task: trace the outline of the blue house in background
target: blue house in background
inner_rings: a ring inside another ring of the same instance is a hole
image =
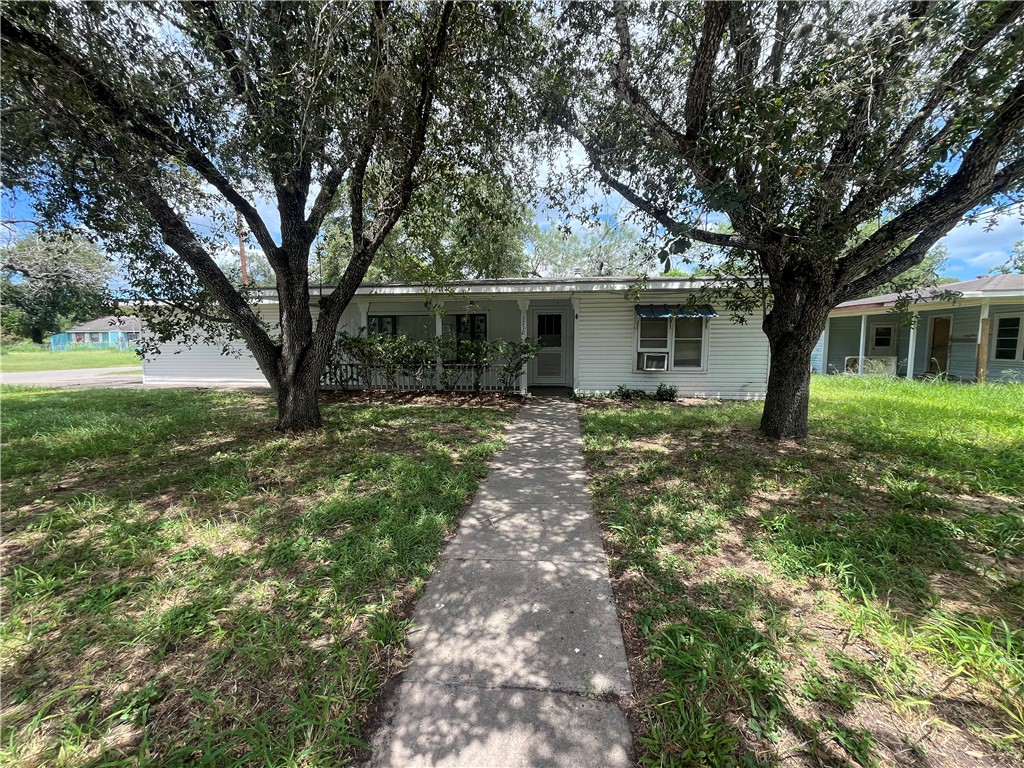
[[[51,336],[49,342],[52,351],[62,351],[81,346],[100,348],[131,349],[137,344],[142,325],[136,316],[105,316],[73,326],[65,331]]]
[[[989,275],[939,287],[937,291],[952,291],[961,294],[955,301],[946,301],[940,296],[909,306],[914,324],[902,326],[893,310],[899,298],[899,294],[889,294],[848,301],[835,308],[812,356],[812,368],[821,373],[878,374],[911,378],[941,376],[960,381],[1024,381],[1024,274]]]

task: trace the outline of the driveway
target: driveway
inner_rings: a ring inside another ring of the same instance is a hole
[[[0,384],[68,388],[142,388],[142,370],[139,365],[129,367],[116,367],[9,373],[0,371]]]

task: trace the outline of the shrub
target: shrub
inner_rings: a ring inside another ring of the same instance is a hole
[[[513,342],[501,340],[457,342],[449,337],[415,340],[404,336],[356,335],[342,332],[338,337],[325,378],[346,385],[356,383],[370,390],[383,379],[383,384],[390,388],[408,387],[418,389],[430,389],[437,385],[446,390],[456,389],[467,373],[473,376],[472,386],[475,391],[482,390],[485,374],[500,364],[497,374],[498,383],[503,393],[514,393],[523,366],[537,355],[541,347],[538,341],[531,339]],[[345,364],[353,366],[348,376],[333,375]]]
[[[676,400],[678,392],[678,387],[672,385],[668,385],[660,382],[654,394],[654,399],[661,401],[672,401]]]

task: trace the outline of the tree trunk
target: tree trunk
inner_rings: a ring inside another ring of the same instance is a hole
[[[760,428],[762,434],[773,439],[792,438],[804,438],[808,433],[808,417],[810,374],[810,355],[817,341],[817,336],[810,339],[798,338],[790,335],[774,342],[769,338],[771,359],[766,398]]]
[[[276,389],[277,409],[278,409],[276,427],[277,431],[298,432],[321,428],[323,423],[319,407],[319,382],[314,379],[311,386],[308,377],[298,376],[297,380],[280,383]]]
[[[766,396],[760,427],[762,435],[775,439],[807,437],[808,431],[808,416],[811,354],[824,329],[833,301],[827,293],[806,283],[791,286],[775,292],[772,309],[765,317],[763,328],[769,342],[771,357]]]

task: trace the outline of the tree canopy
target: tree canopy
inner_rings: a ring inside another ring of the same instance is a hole
[[[773,354],[761,431],[773,437],[806,435],[810,353],[834,305],[879,287],[921,262],[935,243],[963,218],[987,210],[996,214],[1022,198],[1024,174],[1024,3],[952,4],[888,0],[868,6],[851,3],[598,3],[570,5],[559,17],[551,51],[546,117],[583,146],[596,177],[643,213],[651,235],[671,253],[684,251],[695,241],[730,250],[730,273],[744,277],[718,286],[736,288],[721,296],[737,310],[753,311],[765,304],[763,326]],[[868,238],[858,236],[865,222],[883,222]],[[724,215],[730,231],[715,231],[707,223]]]
[[[518,4],[266,2],[6,3],[2,6],[3,183],[27,193],[50,228],[70,223],[87,227],[125,257],[136,300],[149,300],[147,327],[168,338],[200,321],[231,327],[245,342],[277,396],[280,429],[302,429],[320,425],[315,393],[341,316],[379,250],[424,189],[479,169],[515,180],[520,140],[534,120],[529,79],[535,43],[527,7]],[[279,310],[276,317],[264,318],[218,265],[214,255],[234,238],[236,216],[243,218],[252,249],[262,252],[273,272]],[[310,253],[329,215],[342,209],[353,251],[334,291],[320,298],[315,322],[309,301]]]
[[[29,234],[2,248],[0,252],[0,298],[2,305],[4,330],[30,338],[35,343],[42,343],[46,335],[60,331],[77,322],[96,318],[109,305],[108,282],[114,274],[113,266],[104,253],[82,237],[45,237]]]

